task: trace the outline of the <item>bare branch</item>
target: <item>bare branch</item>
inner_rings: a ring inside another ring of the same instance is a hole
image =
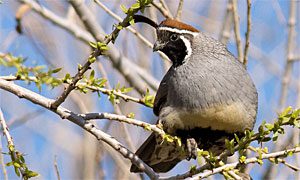
[[[242,180],[242,178],[235,173],[235,172],[231,170],[232,171],[228,171],[228,174],[236,180]]]
[[[247,54],[248,54],[250,39],[251,23],[251,0],[247,0],[247,26],[246,37],[245,44],[244,53],[243,57],[244,55],[243,63],[246,68],[247,66],[248,58]]]
[[[241,41],[240,29],[238,13],[237,6],[237,0],[233,0],[232,8],[233,10],[234,27],[234,31],[236,43],[238,55],[238,60],[241,62],[243,62],[243,53]]]
[[[140,40],[147,46],[152,49],[153,48],[153,44],[145,37],[136,30],[134,28],[130,27],[126,27],[126,30],[129,30],[131,32]],[[97,0],[94,1],[104,10],[104,11],[115,19],[119,21],[120,23],[122,20],[122,18],[120,17],[112,11],[105,6],[101,1]],[[158,51],[159,55],[164,59],[162,60],[170,61],[168,57],[163,53],[160,51]]]
[[[72,122],[76,124],[90,133],[96,137],[99,141],[103,141],[120,153],[123,157],[128,159],[134,164],[147,174],[150,178],[155,179],[159,177],[150,167],[141,160],[133,153],[125,147],[119,142],[115,139],[109,135],[98,129],[92,124],[86,121],[80,116],[61,106],[59,106],[55,109],[51,109],[51,105],[54,101],[53,99],[49,99],[45,97],[26,89],[21,87],[17,85],[12,82],[10,82],[0,79],[0,88],[10,92],[16,95],[21,98],[24,98],[34,103],[50,110],[59,115],[63,119],[67,119]]]
[[[8,147],[10,150],[12,161],[16,161],[14,160],[18,159],[17,155],[15,150],[12,150],[10,149],[14,149],[14,145],[12,137],[9,132],[9,130],[4,118],[4,117],[3,113],[0,107],[0,122],[4,136],[5,136],[8,144]],[[23,176],[21,177],[26,177],[24,168],[22,167],[21,167],[17,169],[20,173]]]
[[[142,127],[147,130],[150,130],[157,133],[157,134],[164,135],[165,133],[164,131],[155,125],[150,124],[142,121],[131,118],[125,117],[127,116],[113,114],[107,113],[89,113],[87,114],[80,114],[81,117],[86,120],[103,119],[116,120],[122,122],[123,122],[134,125]]]
[[[130,101],[138,103],[148,107],[152,107],[147,104],[143,98],[138,98],[127,95],[122,93],[118,91],[113,89],[109,89],[97,87],[89,85],[85,84],[87,83],[78,82],[76,85],[76,87],[85,87],[93,91],[99,91],[103,93],[104,94],[108,95],[113,94],[116,96],[121,98],[125,101]],[[9,76],[0,76],[0,80],[1,79],[8,81],[23,80],[28,80],[34,82],[38,81],[37,80],[36,77],[32,76],[27,77],[27,79],[22,78],[11,75]],[[65,81],[64,83],[70,83],[69,81]]]
[[[8,180],[7,172],[5,162],[4,164],[3,153],[0,153],[0,161],[3,173],[4,179],[4,180]],[[0,152],[3,152],[2,145],[2,138],[0,135]]]
[[[285,156],[289,153],[288,152],[296,153],[300,152],[300,147],[296,147],[294,148],[282,151],[274,152],[275,153],[263,154],[262,153],[261,158],[257,157],[247,158],[244,162],[243,164],[246,164],[255,163],[261,159],[277,158],[278,157]],[[226,164],[226,165],[216,168],[215,168],[211,170],[206,171],[208,172],[201,173],[191,178],[193,180],[206,178],[207,177],[214,174],[219,173],[226,169],[236,168],[237,166],[241,164],[240,162],[236,162],[234,163]]]
[[[180,20],[182,15],[182,11],[184,2],[184,0],[179,0],[179,4],[177,10],[177,12],[175,18],[176,20]]]
[[[137,65],[131,60],[124,56],[114,45],[110,44],[106,54],[111,60],[113,64],[114,68],[118,70],[132,86],[133,86],[142,94],[146,88],[145,82],[155,91],[157,90],[159,84],[156,79],[153,78],[153,76]],[[19,1],[27,4],[31,6],[33,10],[48,20],[71,33],[75,37],[87,44],[94,41],[94,38],[86,31],[85,31],[70,21],[66,19],[60,17],[50,11],[46,8],[41,6],[37,3],[31,0],[21,0]],[[103,36],[104,40],[104,32],[103,30],[98,34]]]
[[[296,16],[297,6],[296,1],[290,1],[290,8],[288,26],[288,35],[286,59],[285,68],[283,74],[281,85],[281,91],[279,100],[278,109],[281,110],[284,108],[286,101],[288,93],[289,85],[292,77],[293,61],[291,61],[292,55],[293,57],[294,43],[295,32]],[[264,179],[265,178],[271,179],[275,177],[277,173],[275,172],[276,170],[274,165],[270,163],[270,166],[266,169],[268,169],[264,175]],[[282,140],[284,139],[279,139],[277,143],[276,143],[274,147],[274,151],[276,151],[281,148],[280,145]]]
[[[57,163],[57,157],[55,154],[54,161],[54,168],[56,173],[57,179],[58,180],[60,180],[60,178],[61,180],[60,175]]]
[[[153,1],[150,3],[157,9],[158,9],[165,18],[171,18],[172,19],[173,18],[170,12],[166,9],[165,9],[161,3],[157,3]]]
[[[287,56],[284,73],[283,75],[281,88],[281,92],[279,104],[279,109],[281,109],[284,107],[286,100],[288,92],[288,87],[290,82],[293,64],[293,63],[291,60],[293,56],[294,44],[294,39],[296,31],[295,30],[296,20],[296,16],[297,6],[296,1],[290,1],[290,12],[288,26],[288,33],[287,52]]]
[[[224,17],[222,28],[219,38],[219,39],[223,44],[227,44],[228,41],[230,37],[232,25],[233,25],[233,16],[232,18],[233,14],[232,9],[233,9],[232,0],[228,0],[226,11],[226,13]]]

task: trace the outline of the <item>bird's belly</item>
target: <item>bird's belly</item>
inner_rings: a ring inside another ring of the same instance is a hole
[[[248,113],[247,113],[243,104],[239,102],[235,102],[230,105],[218,105],[204,109],[180,109],[168,106],[168,107],[163,108],[159,115],[159,119],[162,124],[164,128],[168,133],[173,134],[179,129],[187,129],[185,130],[196,128],[210,128],[213,130],[219,130],[224,131],[229,133],[238,132],[242,132],[246,129],[252,129],[254,122],[253,118],[249,117]]]

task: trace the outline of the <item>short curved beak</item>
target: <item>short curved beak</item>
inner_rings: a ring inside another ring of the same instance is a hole
[[[165,44],[161,43],[158,41],[156,41],[153,47],[153,53],[155,51],[162,50]]]

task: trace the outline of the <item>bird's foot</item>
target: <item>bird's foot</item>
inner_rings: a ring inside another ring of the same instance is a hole
[[[187,149],[188,153],[188,157],[186,158],[188,161],[193,158],[194,159],[196,159],[197,155],[197,143],[194,138],[188,138],[186,141]]]

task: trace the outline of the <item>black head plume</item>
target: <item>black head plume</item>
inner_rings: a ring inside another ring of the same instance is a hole
[[[134,22],[137,23],[144,23],[148,24],[153,27],[156,28],[158,27],[158,24],[152,20],[144,16],[140,15],[133,15]],[[126,27],[130,25],[129,22],[126,26]]]

